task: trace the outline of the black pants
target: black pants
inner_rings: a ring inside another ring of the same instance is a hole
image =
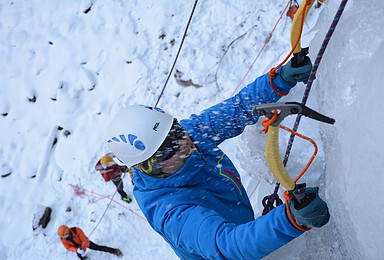
[[[112,248],[105,246],[101,246],[96,244],[91,241],[90,240],[90,244],[89,249],[92,249],[93,250],[107,252],[112,254],[116,254],[117,249]],[[81,259],[87,259],[82,257],[81,256],[81,255],[77,253],[77,256]]]
[[[89,248],[93,250],[106,252],[110,253],[115,254],[117,249],[116,249],[109,247],[105,246],[101,246],[96,244],[91,241],[90,240],[90,244]]]
[[[124,192],[123,188],[124,188],[122,180],[121,179],[118,181],[113,181],[114,185],[118,188],[117,190],[119,194],[120,194],[122,198],[126,198],[128,195]]]

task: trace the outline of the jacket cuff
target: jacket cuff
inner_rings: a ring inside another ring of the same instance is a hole
[[[287,210],[287,204],[284,203],[284,205],[286,206],[282,207],[284,212],[286,223],[286,227],[290,229],[291,230],[293,231],[291,232],[296,232],[297,234],[301,234],[305,232],[303,231],[302,231],[295,227],[293,223],[291,221],[288,215]]]
[[[277,76],[272,80],[275,89],[279,92],[283,94],[287,94],[296,84],[297,83],[287,83],[281,76],[281,71],[282,67],[281,66],[278,70]]]

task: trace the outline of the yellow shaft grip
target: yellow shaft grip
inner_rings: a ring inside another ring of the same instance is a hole
[[[292,23],[291,32],[291,43],[292,49],[296,43],[298,38],[300,37],[300,33],[302,16],[306,0],[303,0],[303,1],[294,16],[294,18]],[[311,3],[306,8],[304,19],[304,21],[310,9],[315,1],[316,0],[311,0]],[[293,52],[294,53],[298,53],[302,50],[300,40]]]
[[[279,182],[280,184],[288,190],[292,190],[295,188],[295,184],[292,179],[287,172],[284,166],[280,156],[278,140],[279,140],[279,127],[269,126],[267,139],[265,156],[266,156],[269,167],[274,176]]]

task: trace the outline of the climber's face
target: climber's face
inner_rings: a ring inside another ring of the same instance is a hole
[[[146,160],[133,167],[148,175],[159,178],[164,178],[168,177],[177,171],[183,166],[185,162],[189,157],[192,152],[196,148],[188,135],[183,129],[176,119],[168,135],[160,147],[153,156]]]

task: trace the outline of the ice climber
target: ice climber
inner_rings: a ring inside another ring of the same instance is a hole
[[[77,227],[73,227],[69,228],[67,225],[63,225],[58,228],[58,235],[60,236],[60,240],[64,246],[68,251],[76,252],[78,257],[83,260],[87,259],[86,252],[87,248],[94,250],[106,252],[122,257],[122,252],[118,249],[112,248],[105,246],[101,246],[96,244],[91,241],[86,237],[81,229]]]
[[[104,155],[97,163],[95,167],[96,170],[99,171],[102,176],[106,182],[112,180],[113,184],[116,186],[117,190],[121,197],[121,199],[128,203],[130,203],[132,200],[126,193],[124,190],[123,180],[122,182],[121,176],[123,172],[128,172],[128,168],[125,166],[119,166],[113,159],[113,157],[116,157],[111,153]],[[130,169],[129,172],[131,172]]]
[[[241,182],[240,176],[233,163],[218,147],[224,140],[240,135],[247,125],[255,124],[259,118],[252,115],[252,105],[275,102],[281,98],[270,86],[268,74],[259,77],[234,96],[203,111],[179,122],[172,116],[161,109],[138,105],[129,106],[121,110],[110,123],[107,132],[107,143],[112,152],[128,167],[134,167],[134,194],[137,202],[152,228],[167,241],[180,259],[260,259],[304,233],[295,227],[287,216],[285,204],[277,207],[266,215],[254,219],[254,213],[246,192]],[[296,211],[291,204],[297,224],[307,227],[320,227],[326,224],[330,217],[326,203],[318,196],[318,188],[307,188],[306,193],[315,194],[315,198],[308,206]],[[287,93],[298,82],[304,82],[308,80],[312,65],[310,60],[304,67],[293,68],[289,62],[278,70],[278,74],[273,80],[274,88],[281,93]]]

